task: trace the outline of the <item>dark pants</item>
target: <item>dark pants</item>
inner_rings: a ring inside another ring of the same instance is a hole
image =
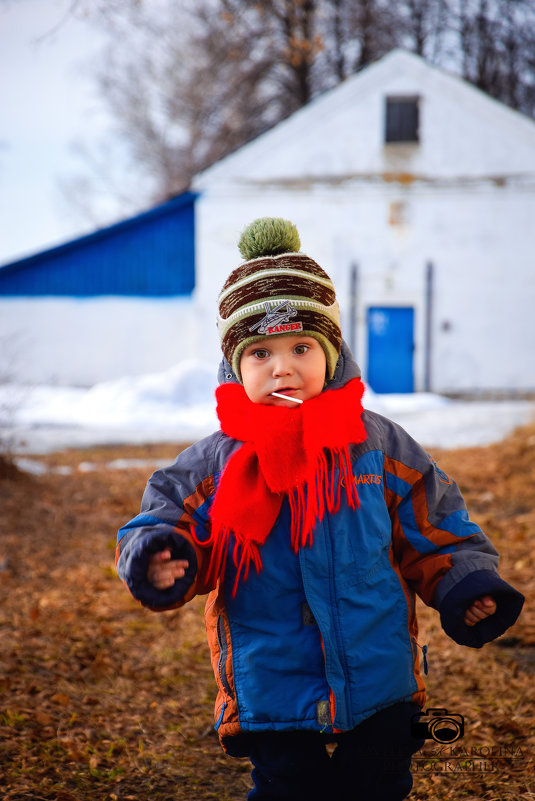
[[[255,786],[248,796],[249,801],[347,801],[400,801],[408,795],[412,787],[412,776],[410,772],[411,756],[424,744],[424,740],[413,738],[410,733],[411,716],[421,710],[414,703],[398,703],[377,713],[349,732],[337,735],[325,735],[313,732],[264,733],[251,735],[249,739],[249,756],[254,767],[252,775]],[[337,743],[331,758],[325,747],[328,742]]]

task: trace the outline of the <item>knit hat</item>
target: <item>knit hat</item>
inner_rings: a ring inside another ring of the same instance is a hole
[[[333,376],[341,347],[340,315],[333,282],[321,267],[304,253],[299,252],[300,240],[295,224],[281,218],[266,217],[255,220],[244,230],[239,243],[239,249],[245,261],[232,272],[225,283],[218,299],[218,327],[223,352],[237,377],[241,380],[239,366],[243,350],[256,341],[272,336],[300,334],[317,339],[325,352],[328,378]]]

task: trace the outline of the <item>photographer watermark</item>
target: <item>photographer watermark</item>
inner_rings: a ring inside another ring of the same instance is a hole
[[[524,768],[528,761],[524,750],[518,743],[510,743],[502,745],[474,745],[470,746],[457,742],[465,735],[465,722],[462,714],[450,712],[443,708],[430,708],[413,716],[411,723],[411,732],[412,736],[432,741],[413,756],[411,768],[413,774],[429,774],[496,773],[505,768],[518,770]]]
[[[513,743],[504,745],[477,745],[473,746],[457,745],[438,745],[428,750],[418,752],[412,759],[411,768],[412,774],[440,774],[449,775],[473,773],[498,773],[504,770],[524,770],[528,762],[526,752],[520,745]]]

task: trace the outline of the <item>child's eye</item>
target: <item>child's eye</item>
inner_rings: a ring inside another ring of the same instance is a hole
[[[306,353],[309,348],[309,346],[305,344],[299,344],[295,346],[294,351],[297,355],[301,355],[305,353]]]
[[[268,355],[268,351],[264,349],[258,349],[253,352],[253,354],[256,358],[261,359],[266,359]]]

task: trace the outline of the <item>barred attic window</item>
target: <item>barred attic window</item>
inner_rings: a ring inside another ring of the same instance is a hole
[[[385,143],[419,143],[419,97],[386,97],[385,122]]]

